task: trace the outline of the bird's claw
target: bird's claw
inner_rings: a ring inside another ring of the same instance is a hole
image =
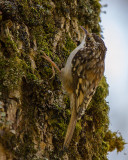
[[[45,52],[42,51],[43,55],[42,57],[47,60],[47,61],[51,63],[52,67],[52,70],[53,74],[51,78],[50,78],[51,80],[54,76],[55,78],[55,69],[53,68],[55,68],[60,72],[61,72],[57,65],[51,60],[49,56],[47,56]]]

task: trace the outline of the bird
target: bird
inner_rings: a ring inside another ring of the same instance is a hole
[[[99,36],[94,33],[89,33],[85,28],[81,26],[81,28],[84,32],[84,37],[82,41],[79,46],[76,47],[70,54],[68,58],[64,67],[60,70],[54,62],[44,53],[43,59],[44,58],[47,60],[58,70],[60,74],[60,78],[62,82],[62,85],[68,95],[70,100],[71,116],[69,124],[67,130],[63,146],[63,149],[67,149],[69,146],[75,129],[76,123],[85,113],[85,111],[93,96],[104,73],[105,65],[105,57],[107,49],[104,42]]]

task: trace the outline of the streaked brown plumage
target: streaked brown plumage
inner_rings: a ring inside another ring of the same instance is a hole
[[[81,116],[85,113],[85,109],[86,109],[91,99],[94,94],[99,82],[101,79],[103,75],[104,71],[104,62],[106,50],[106,48],[102,39],[98,36],[94,34],[91,34],[86,31],[86,34],[82,42],[70,55],[65,66],[61,71],[62,81],[64,87],[68,94],[70,98],[71,112],[71,117],[69,125],[67,131],[64,143],[64,148],[69,146],[75,127],[77,120],[81,118]]]

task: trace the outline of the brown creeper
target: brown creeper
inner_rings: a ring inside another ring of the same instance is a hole
[[[71,117],[67,131],[63,147],[66,148],[69,146],[75,127],[77,120],[81,118],[81,117],[84,113],[98,85],[98,84],[102,77],[104,72],[104,62],[106,50],[107,50],[103,41],[100,37],[95,34],[92,34],[88,33],[83,27],[81,28],[85,31],[85,35],[83,40],[79,46],[71,52],[71,53],[67,60],[65,67],[61,69],[61,80],[64,88],[68,94],[70,99],[71,113]]]

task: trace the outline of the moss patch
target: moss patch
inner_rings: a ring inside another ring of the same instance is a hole
[[[63,67],[71,51],[76,47],[78,35],[75,31],[78,31],[79,25],[88,26],[90,32],[100,34],[101,29],[99,24],[100,18],[101,5],[98,0],[82,0],[78,1],[68,0],[63,1],[53,0],[55,1],[47,0],[16,0],[15,2],[9,1],[2,1],[0,7],[2,14],[2,19],[0,22],[0,34],[2,35],[0,38],[0,74],[0,88],[3,93],[0,98],[6,101],[10,100],[8,96],[11,91],[21,89],[20,95],[21,97],[21,101],[18,105],[21,111],[22,118],[19,118],[17,111],[16,120],[20,125],[16,129],[16,134],[10,134],[10,131],[6,130],[6,136],[3,136],[1,143],[9,149],[16,157],[20,157],[23,159],[28,159],[36,160],[48,158],[53,159],[58,159],[63,156],[61,154],[64,138],[71,115],[69,99],[62,93],[59,77],[57,74],[53,79],[49,79],[52,75],[52,69],[50,64],[42,58],[42,50],[61,68]],[[105,77],[103,77],[89,106],[81,120],[77,122],[76,129],[67,154],[70,159],[88,159],[102,159],[107,160],[107,152],[117,148],[119,152],[123,149],[124,143],[122,137],[109,132],[108,129],[109,121],[108,117],[109,107],[105,99],[108,94],[108,86]],[[44,142],[46,146],[41,151],[40,142]],[[73,24],[74,19],[79,21]],[[77,37],[74,41],[72,37]],[[49,145],[49,137],[51,140]],[[61,31],[60,36],[58,33]],[[2,121],[1,124],[5,122]]]

